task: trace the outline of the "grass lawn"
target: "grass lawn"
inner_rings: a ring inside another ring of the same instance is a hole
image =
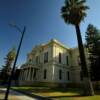
[[[42,87],[12,87],[12,88],[25,93],[31,94],[32,97],[32,94],[34,98],[34,94],[37,95],[47,97],[54,98],[54,100],[100,100],[100,92],[96,92],[96,95],[94,96],[81,96],[82,92],[82,90],[78,89],[73,88],[75,89],[69,88],[56,88]]]
[[[100,95],[94,95],[96,96],[92,96],[80,97],[65,97],[54,99],[57,100],[100,100]]]

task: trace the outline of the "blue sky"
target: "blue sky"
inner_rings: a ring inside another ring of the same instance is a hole
[[[4,59],[6,55],[11,48],[15,46],[16,48],[18,47],[18,43],[21,35],[15,28],[9,26],[8,24],[13,22],[17,25],[23,30],[24,25],[27,27],[21,50],[20,55],[17,62],[17,65],[19,65],[25,62],[27,53],[31,51],[34,46],[43,43],[47,43],[50,39],[55,38],[64,44],[69,47],[73,47],[77,46],[77,42],[75,30],[74,26],[65,24],[63,20],[60,15],[60,10],[63,4],[64,4],[64,0],[0,0],[0,68],[4,63]],[[89,23],[91,23],[100,29],[100,12],[99,14],[100,6],[100,0],[87,0],[87,4],[90,8],[87,12],[87,16],[84,21],[84,22],[81,23],[81,30],[82,34],[83,42],[85,42],[85,32],[87,27]]]

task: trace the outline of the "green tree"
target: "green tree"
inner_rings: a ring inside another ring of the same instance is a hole
[[[83,75],[83,83],[84,87],[83,89],[84,95],[94,95],[94,93],[92,85],[89,78],[88,71],[85,58],[84,50],[81,36],[80,28],[80,24],[83,19],[84,21],[84,19],[86,16],[86,11],[88,8],[89,7],[85,5],[85,2],[87,1],[83,0],[65,0],[65,4],[61,9],[62,18],[64,19],[65,23],[74,25],[76,30],[77,39],[78,41],[78,45],[80,57],[81,63],[81,67]]]
[[[100,64],[100,32],[96,27],[91,24],[89,24],[87,28],[86,35],[86,46],[88,50],[89,56],[90,66],[90,70],[91,80],[96,81],[100,80],[100,66],[99,68]]]
[[[1,74],[2,78],[4,81],[2,82],[7,82],[8,79],[10,75],[11,71],[11,67],[16,55],[16,49],[14,48],[12,48],[8,53],[6,56],[7,57],[3,59],[5,59],[5,65],[2,66],[2,69]]]

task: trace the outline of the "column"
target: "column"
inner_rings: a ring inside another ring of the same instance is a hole
[[[25,80],[25,70],[23,68],[23,80]]]
[[[29,80],[31,80],[31,66],[30,69],[30,75]]]
[[[30,75],[31,67],[29,67],[28,76],[28,80],[30,80]]]
[[[26,70],[28,70],[27,75],[27,80],[29,80],[29,68]]]
[[[19,77],[19,81],[23,79],[21,79],[22,77],[22,71],[21,69]]]
[[[32,70],[33,70],[31,66],[30,76],[30,80],[32,80]]]
[[[28,72],[28,67],[26,70],[26,75],[25,80],[27,80]]]
[[[24,80],[26,80],[26,76],[27,78],[26,73],[27,70],[25,68],[25,73],[24,78],[25,76]]]
[[[21,80],[23,80],[23,68],[22,70],[21,74],[22,72],[21,76]]]
[[[32,81],[34,80],[34,76],[33,78],[34,74],[34,69],[33,67],[32,74]]]

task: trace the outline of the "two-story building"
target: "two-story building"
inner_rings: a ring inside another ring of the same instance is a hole
[[[20,75],[19,80],[20,85],[29,85],[40,84],[44,84],[48,86],[66,86],[67,84],[74,83],[81,83],[82,81],[82,77],[80,64],[79,53],[77,48],[69,48],[65,46],[58,41],[54,39],[52,39],[46,44],[42,44],[34,47],[32,51],[27,55],[27,62],[21,66],[21,71]]]

